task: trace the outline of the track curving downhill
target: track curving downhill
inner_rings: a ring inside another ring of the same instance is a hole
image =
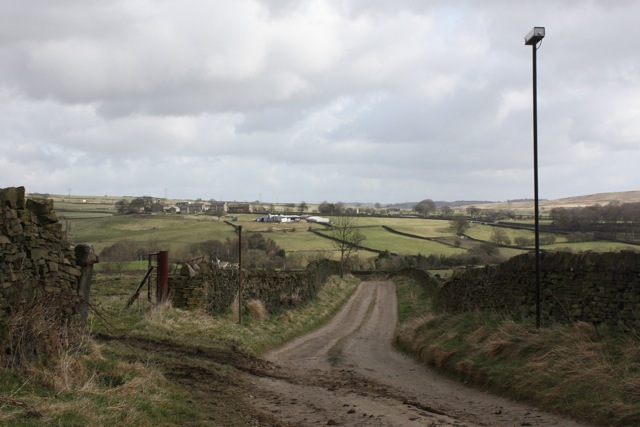
[[[340,312],[325,326],[265,355],[265,359],[274,364],[267,375],[250,377],[250,400],[257,411],[266,414],[281,425],[298,426],[329,425],[360,426],[551,426],[578,427],[582,424],[470,388],[450,380],[394,350],[391,343],[397,321],[397,305],[394,282],[388,281],[371,281],[361,283],[354,294]]]

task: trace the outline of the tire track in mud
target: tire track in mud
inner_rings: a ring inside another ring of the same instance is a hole
[[[197,416],[183,427],[208,426],[242,427],[246,426],[261,427],[288,427],[297,425],[281,421],[262,411],[256,411],[252,404],[247,403],[251,390],[249,378],[268,376],[273,379],[287,377],[269,362],[255,358],[241,351],[235,345],[224,345],[218,348],[206,348],[183,345],[147,338],[124,335],[113,335],[99,333],[94,335],[95,339],[108,344],[121,358],[154,366],[161,370],[165,378],[189,392],[188,403],[197,407]]]

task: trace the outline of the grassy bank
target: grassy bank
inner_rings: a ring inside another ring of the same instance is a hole
[[[299,308],[269,315],[259,308],[259,302],[248,303],[243,316],[243,325],[238,324],[238,313],[234,304],[226,315],[214,317],[202,311],[187,311],[173,308],[169,306],[151,308],[145,300],[140,300],[129,310],[122,310],[129,295],[135,289],[135,280],[111,282],[101,280],[93,288],[100,296],[96,305],[98,316],[94,317],[94,331],[111,335],[125,334],[129,337],[148,338],[183,346],[213,349],[233,345],[252,356],[257,356],[270,349],[278,346],[295,337],[312,330],[333,316],[355,289],[359,280],[348,276],[341,280],[331,276],[314,301]]]
[[[525,401],[549,411],[560,413],[598,425],[609,426],[640,426],[640,336],[636,334],[622,334],[603,327],[597,328],[588,323],[558,324],[548,328],[536,329],[533,322],[519,322],[493,314],[474,312],[457,315],[433,314],[429,297],[418,284],[407,279],[398,279],[399,325],[395,341],[397,346],[411,354],[423,363],[434,367],[456,379],[518,400]]]
[[[334,314],[355,290],[358,280],[350,277],[344,280],[330,279],[313,302],[293,310],[267,315],[260,307],[259,301],[248,304],[243,325],[239,325],[237,314],[230,309],[228,315],[215,317],[203,312],[191,312],[175,309],[168,305],[151,307],[142,296],[129,310],[122,309],[140,277],[97,274],[92,292],[94,309],[90,318],[91,331],[74,337],[72,348],[46,360],[32,360],[17,369],[0,368],[0,425],[25,426],[57,425],[72,426],[94,425],[99,426],[147,426],[252,425],[243,400],[246,393],[238,377],[239,370],[251,370],[251,365],[261,363],[253,357],[316,327]],[[51,330],[38,329],[34,333],[51,335]]]

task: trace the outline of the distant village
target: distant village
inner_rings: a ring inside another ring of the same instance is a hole
[[[159,202],[154,203],[151,207],[151,214],[200,214],[204,213],[215,216],[223,216],[237,214],[247,214],[256,213],[257,210],[255,205],[251,203],[233,202],[197,202],[190,201],[186,202],[179,202],[174,205],[169,206]],[[273,214],[269,213],[254,219],[258,222],[271,222],[276,223],[297,222],[303,220],[310,222],[330,224],[330,219],[315,215]],[[264,207],[260,205],[259,210],[263,211]]]

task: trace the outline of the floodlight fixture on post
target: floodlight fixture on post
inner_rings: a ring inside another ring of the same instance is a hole
[[[541,323],[541,295],[540,272],[540,253],[539,220],[538,174],[537,125],[537,63],[536,52],[538,47],[538,43],[545,37],[545,27],[534,27],[525,37],[525,45],[532,45],[533,89],[533,146],[534,180],[534,217],[535,249],[535,285],[536,327],[539,328]]]
[[[525,45],[537,45],[537,43],[541,41],[545,36],[545,27],[534,27],[525,37]]]

